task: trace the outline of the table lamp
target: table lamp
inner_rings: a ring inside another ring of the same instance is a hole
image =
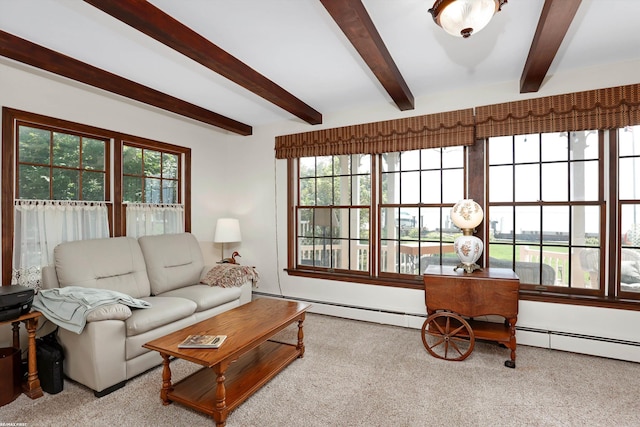
[[[239,220],[231,218],[221,218],[217,220],[215,233],[214,238],[214,243],[222,243],[221,256],[221,262],[224,258],[224,243],[239,242],[241,241],[241,234],[239,224]]]
[[[450,215],[453,223],[462,230],[462,236],[457,237],[454,241],[454,250],[461,262],[453,269],[463,268],[467,273],[471,273],[476,270],[482,268],[475,263],[481,256],[483,249],[483,244],[482,240],[473,235],[474,229],[483,221],[483,211],[480,205],[471,199],[464,199],[455,204],[452,209]]]

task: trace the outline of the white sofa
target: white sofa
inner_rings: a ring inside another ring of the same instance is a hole
[[[67,377],[92,389],[97,397],[103,396],[123,386],[127,380],[161,363],[159,354],[141,347],[147,342],[250,301],[252,285],[250,281],[238,287],[222,287],[199,284],[200,280],[213,266],[204,265],[203,256],[197,240],[189,233],[142,237],[138,239],[123,237],[77,241],[60,244],[54,250],[55,265],[43,269],[43,288],[78,286],[114,290],[151,303],[151,308],[134,309],[118,304],[104,307],[91,316],[80,335],[59,327],[58,338],[65,351],[64,372]]]

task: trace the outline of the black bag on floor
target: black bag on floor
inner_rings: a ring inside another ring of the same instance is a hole
[[[44,391],[50,394],[56,394],[63,390],[63,364],[64,354],[63,349],[57,340],[55,331],[43,337],[36,340],[36,354],[38,374],[41,387]]]

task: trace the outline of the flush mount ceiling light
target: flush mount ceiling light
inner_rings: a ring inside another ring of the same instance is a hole
[[[432,14],[435,22],[447,32],[452,35],[460,37],[467,38],[473,33],[476,33],[483,29],[490,21],[494,14],[500,10],[507,0],[436,0],[432,8],[427,11]]]

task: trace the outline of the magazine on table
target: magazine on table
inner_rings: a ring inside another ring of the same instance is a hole
[[[178,348],[219,348],[226,338],[226,335],[189,335],[183,342],[179,344]]]

